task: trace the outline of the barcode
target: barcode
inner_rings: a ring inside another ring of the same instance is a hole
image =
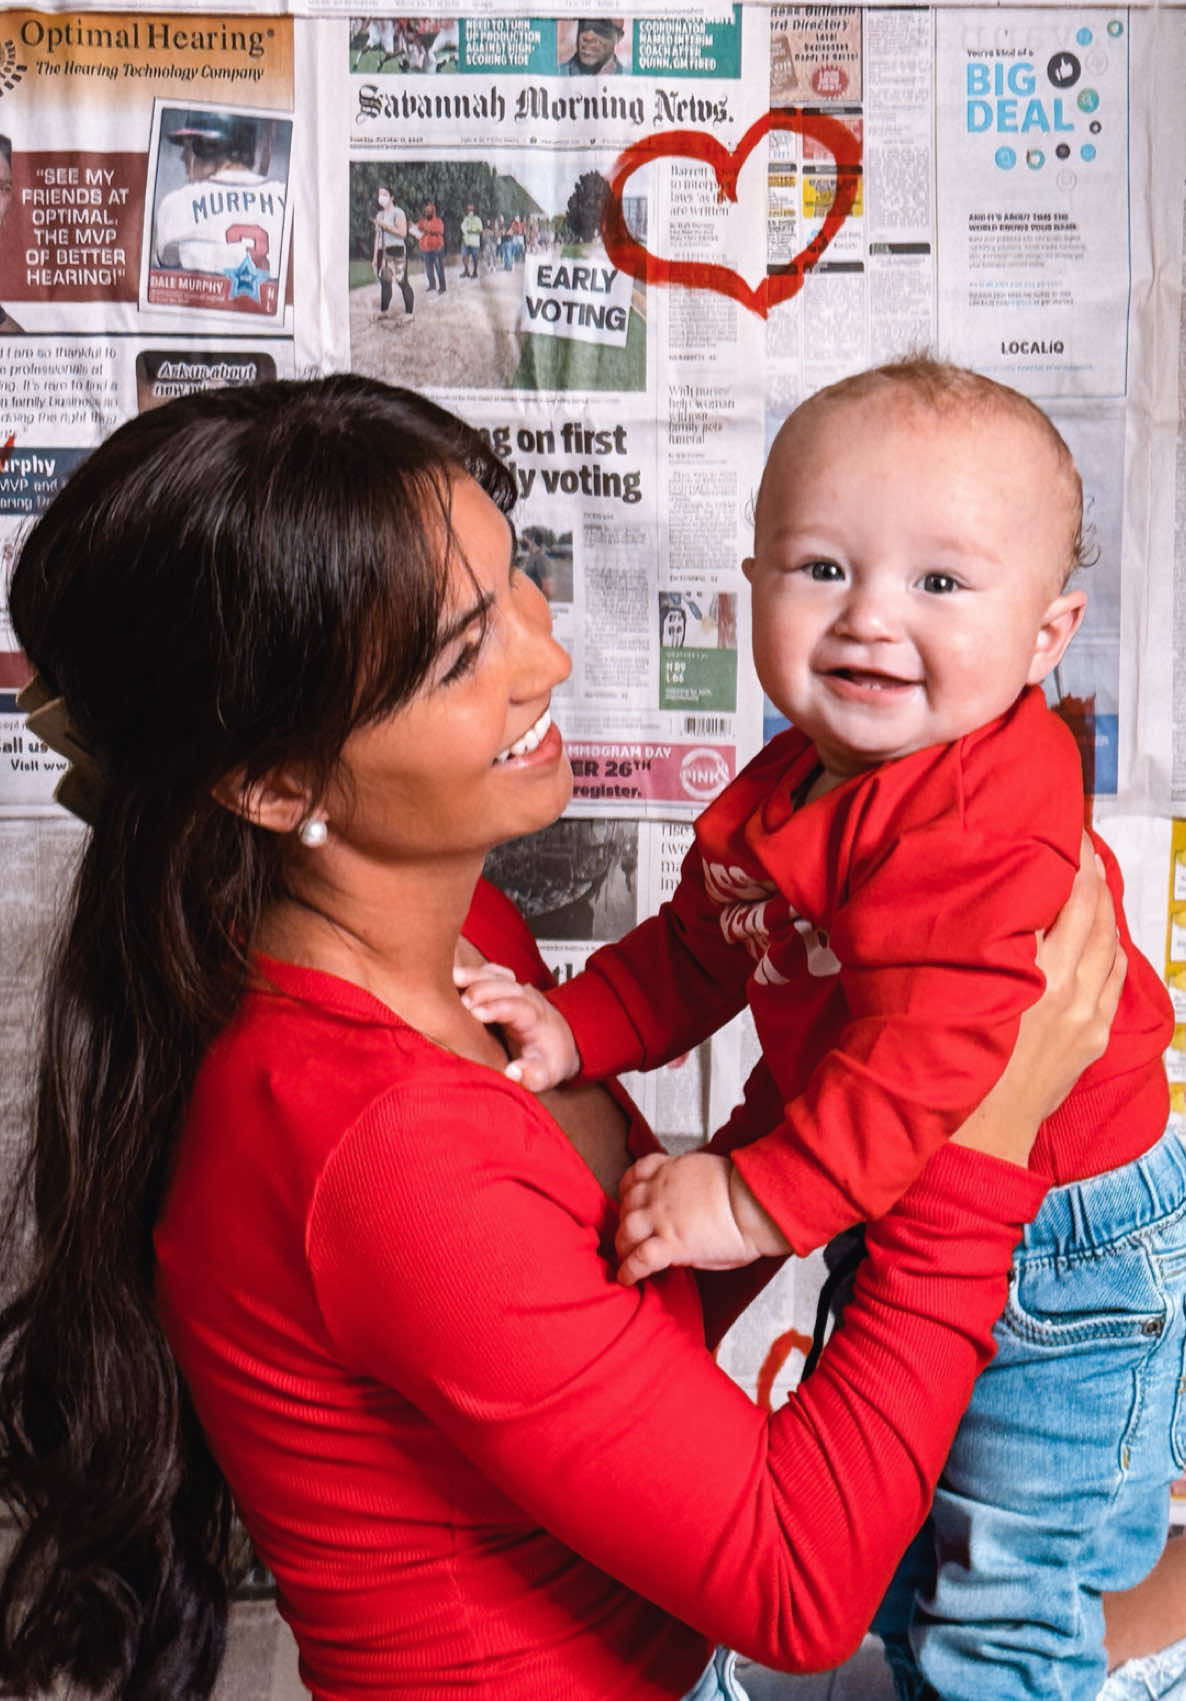
[[[685,734],[697,737],[721,737],[731,732],[731,717],[707,715],[686,715],[683,722],[683,730]]]

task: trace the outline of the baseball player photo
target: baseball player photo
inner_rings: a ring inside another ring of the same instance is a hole
[[[157,105],[149,176],[153,186],[151,228],[142,247],[141,305],[280,319],[291,226],[289,186],[292,120],[263,113],[212,107]]]

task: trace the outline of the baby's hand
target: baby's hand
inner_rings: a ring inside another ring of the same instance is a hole
[[[462,991],[462,1003],[482,1023],[499,1025],[506,1033],[514,1057],[505,1070],[507,1076],[538,1094],[574,1076],[580,1068],[580,1057],[569,1025],[535,987],[518,983],[510,969],[489,962],[478,967],[454,966],[454,982]]]
[[[746,1265],[763,1254],[764,1246],[742,1226],[734,1209],[733,1189],[743,1185],[729,1159],[704,1151],[675,1156],[653,1153],[640,1158],[624,1176],[619,1189],[620,1224],[615,1243],[620,1262],[617,1279],[628,1286],[671,1265],[689,1265],[704,1269],[727,1269]]]

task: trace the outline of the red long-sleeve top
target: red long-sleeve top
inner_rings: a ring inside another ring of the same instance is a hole
[[[432,252],[442,249],[445,243],[444,224],[440,215],[423,215],[418,222],[419,235],[418,240],[422,252]]]
[[[795,800],[819,766],[813,744],[794,729],[776,737],[700,817],[677,892],[659,914],[591,958],[586,972],[548,995],[572,1025],[586,1078],[657,1065],[691,1048],[750,1003],[763,1060],[747,1084],[744,1103],[717,1138],[718,1150],[738,1145],[734,1162],[796,1251],[804,1253],[853,1223],[881,1216],[992,1087],[1012,1051],[1021,1014],[1041,993],[1034,934],[1049,925],[1066,899],[1078,864],[1083,817],[1082,770],[1071,734],[1031,688],[1006,715],[952,744],[929,747],[863,773],[800,808]],[[1030,1167],[1057,1185],[1124,1164],[1148,1149],[1165,1128],[1169,1096],[1161,1058],[1174,1024],[1166,988],[1128,936],[1116,859],[1098,838],[1128,960],[1127,979],[1107,1050],[1040,1131]]]
[[[845,1656],[859,1639],[904,1545],[921,1520],[975,1375],[988,1359],[1013,1244],[1043,1189],[1026,1171],[950,1147],[870,1236],[870,1255],[845,1323],[809,1384],[772,1417],[757,1409],[709,1357],[695,1278],[681,1269],[629,1290],[614,1281],[615,1206],[536,1098],[493,1072],[444,1052],[359,987],[327,975],[260,958],[268,986],[255,989],[203,1063],[156,1238],[159,1309],[200,1416],[299,1642],[304,1680],[319,1701],[476,1695],[487,1701],[672,1701],[691,1685],[717,1639],[778,1667],[824,1668]],[[482,952],[543,985],[547,976],[522,921],[504,898],[482,885],[465,931]],[[651,1149],[654,1140],[636,1117],[631,1149]]]

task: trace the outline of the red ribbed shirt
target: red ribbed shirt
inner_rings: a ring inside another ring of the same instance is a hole
[[[613,1279],[616,1208],[541,1104],[502,1076],[441,1050],[363,990],[335,977],[260,958],[264,979],[203,1062],[156,1237],[159,1310],[200,1416],[300,1645],[302,1677],[318,1700],[671,1701],[692,1685],[716,1640],[785,1668],[826,1668],[858,1642],[905,1544],[922,1519],[975,1375],[987,1360],[1018,1226],[1040,1203],[1042,1184],[1023,1170],[950,1147],[874,1231],[854,1302],[809,1385],[772,1417],[756,1408],[707,1353],[696,1279],[680,1269],[628,1290]],[[525,927],[506,899],[482,885],[465,931],[482,952],[539,982],[547,977]],[[650,1150],[653,1137],[635,1119],[631,1147]]]

